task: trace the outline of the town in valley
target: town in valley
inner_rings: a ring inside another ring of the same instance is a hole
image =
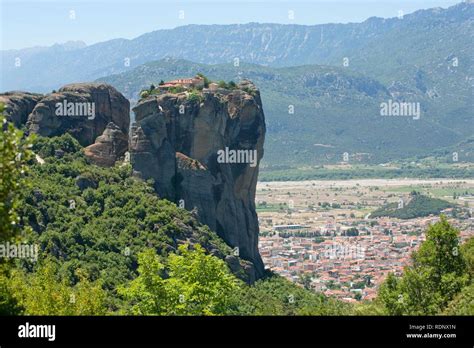
[[[439,216],[435,215],[406,219],[387,217],[370,218],[370,213],[388,203],[397,203],[409,199],[410,192],[417,191],[429,196],[442,199],[452,203],[454,207],[442,211],[452,225],[459,229],[461,242],[474,234],[474,220],[472,212],[474,205],[474,180],[436,179],[423,180],[417,179],[364,179],[366,180],[261,182],[257,186],[256,203],[260,228],[259,249],[267,269],[309,289],[350,302],[374,299],[379,286],[390,272],[399,276],[410,262],[410,255],[425,239],[424,233],[429,226],[439,220]]]

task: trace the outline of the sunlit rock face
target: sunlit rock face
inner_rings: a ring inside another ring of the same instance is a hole
[[[253,279],[261,277],[265,269],[258,251],[258,222],[254,204],[258,172],[258,166],[263,155],[263,147],[265,135],[265,120],[259,92],[251,82],[243,81],[233,90],[218,89],[213,91],[205,90],[197,95],[190,95],[185,93],[173,94],[168,93],[150,96],[140,101],[133,110],[136,116],[136,124],[132,126],[130,145],[131,162],[135,173],[145,179],[154,178],[156,192],[162,197],[172,200],[190,210],[196,209],[200,220],[214,230],[231,246],[235,248],[241,258],[252,262],[253,266],[246,270]]]
[[[29,132],[45,136],[57,136],[68,133],[77,139],[82,146],[88,146],[94,143],[97,137],[101,136],[109,123],[112,122],[119,127],[124,134],[128,134],[130,119],[130,103],[124,96],[113,87],[104,83],[77,83],[63,86],[58,91],[46,95],[38,101],[28,117],[27,128]]]

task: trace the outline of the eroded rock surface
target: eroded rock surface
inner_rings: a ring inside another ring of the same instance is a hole
[[[26,124],[29,115],[33,110],[36,105],[44,96],[40,94],[18,91],[13,91],[0,94],[0,103],[5,104],[5,113],[8,121],[13,122],[15,126],[19,128]]]
[[[124,134],[128,134],[130,105],[128,100],[112,86],[102,83],[78,83],[64,86],[56,92],[44,96],[35,106],[28,117],[27,127],[30,132],[49,137],[62,135],[67,132],[76,138],[83,147],[93,144],[98,136],[102,135],[107,125],[112,122],[119,127]],[[58,112],[58,105],[64,105],[62,112]]]
[[[123,156],[128,149],[128,137],[114,122],[110,122],[107,126],[102,135],[97,138],[94,144],[87,146],[84,150],[85,155],[89,158],[90,162],[97,165],[105,167],[113,166],[117,160]]]
[[[5,104],[5,112],[7,119],[15,124],[19,128],[26,125],[27,131],[44,136],[59,136],[65,133],[69,133],[78,140],[81,145],[85,147],[86,156],[95,164],[103,166],[113,166],[116,160],[122,157],[128,148],[128,138],[130,119],[130,103],[121,93],[111,86],[103,83],[78,83],[64,86],[59,91],[44,95],[26,92],[16,91],[0,94],[0,103]],[[57,157],[62,156],[58,152]]]
[[[245,81],[238,85],[238,89],[203,93],[191,96],[184,93],[154,95],[140,101],[134,109],[137,123],[133,126],[130,143],[131,162],[134,170],[144,179],[153,178],[155,182],[155,188],[160,196],[182,204],[189,210],[196,209],[200,220],[214,230],[232,247],[237,247],[238,256],[253,263],[253,269],[246,270],[255,278],[261,277],[265,269],[258,251],[258,222],[255,207],[255,194],[258,172],[258,165],[263,155],[263,146],[265,134],[265,121],[259,92],[251,82]],[[218,162],[219,151],[226,150],[244,150],[255,155],[255,163],[229,163],[228,158]]]

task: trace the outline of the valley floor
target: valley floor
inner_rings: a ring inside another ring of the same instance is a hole
[[[456,214],[451,208],[444,211],[450,222],[461,231],[462,240],[474,235],[474,220],[472,212],[474,205],[474,180],[434,179],[362,179],[351,180],[262,182],[257,185],[256,203],[261,233],[259,247],[266,267],[287,278],[320,292],[351,302],[375,297],[380,284],[391,271],[399,275],[409,262],[411,252],[417,248],[424,239],[424,232],[428,226],[438,220],[437,215],[404,220],[390,218],[369,219],[370,213],[384,204],[408,199],[410,192],[415,191],[456,204],[461,212]],[[357,229],[358,236],[346,236],[347,232]]]

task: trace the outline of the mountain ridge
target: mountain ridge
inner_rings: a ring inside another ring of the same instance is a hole
[[[112,84],[134,103],[138,98],[139,91],[163,80],[191,76],[201,71],[211,79],[239,80],[245,78],[254,81],[260,90],[267,117],[266,163],[290,165],[342,162],[344,152],[348,152],[352,161],[360,153],[369,153],[370,158],[365,158],[363,162],[385,162],[391,159],[425,156],[448,148],[452,151],[456,150],[455,145],[467,141],[474,131],[469,121],[473,114],[469,109],[469,102],[462,104],[447,98],[431,99],[427,93],[415,88],[409,93],[397,86],[389,86],[356,71],[341,67],[312,65],[304,66],[276,68],[243,63],[237,68],[230,64],[208,65],[177,59],[165,59],[147,63],[130,71],[96,80]],[[421,102],[422,114],[420,121],[404,117],[380,117],[380,103],[395,100]],[[463,153],[459,149],[460,161],[472,160],[472,153]],[[470,95],[468,90],[459,90],[457,97]],[[332,147],[314,147],[315,140]],[[290,115],[288,108],[292,104],[294,113]],[[398,134],[398,137],[387,137],[387,134]],[[453,122],[455,115],[460,124]],[[457,110],[465,111],[458,115]]]
[[[368,50],[377,53],[377,47],[391,41],[394,34],[401,40],[411,44],[410,34],[413,30],[418,33],[424,32],[427,27],[433,32],[433,40],[447,36],[461,48],[467,46],[465,40],[474,16],[474,4],[461,3],[440,11],[419,10],[402,18],[378,19],[371,18],[361,23],[304,25],[282,24],[260,24],[256,23],[219,25],[219,30],[215,30],[217,25],[190,25],[169,29],[164,29],[143,34],[133,39],[114,39],[71,51],[58,52],[52,49],[23,57],[20,51],[12,52],[2,51],[2,80],[0,90],[16,89],[36,87],[40,93],[66,83],[85,81],[128,70],[148,61],[169,57],[188,59],[198,62],[213,63],[233,62],[234,58],[251,63],[276,66],[287,66],[309,64],[321,64],[340,65],[344,57],[350,58],[351,65],[366,73],[377,66],[368,59],[372,54],[363,56],[359,55]],[[404,63],[417,62],[410,56],[404,58],[398,54],[396,58],[402,59]],[[21,58],[22,70],[14,66],[15,58]],[[439,48],[448,54],[452,44]],[[396,61],[392,71],[402,65]],[[471,60],[467,51],[464,56]]]

